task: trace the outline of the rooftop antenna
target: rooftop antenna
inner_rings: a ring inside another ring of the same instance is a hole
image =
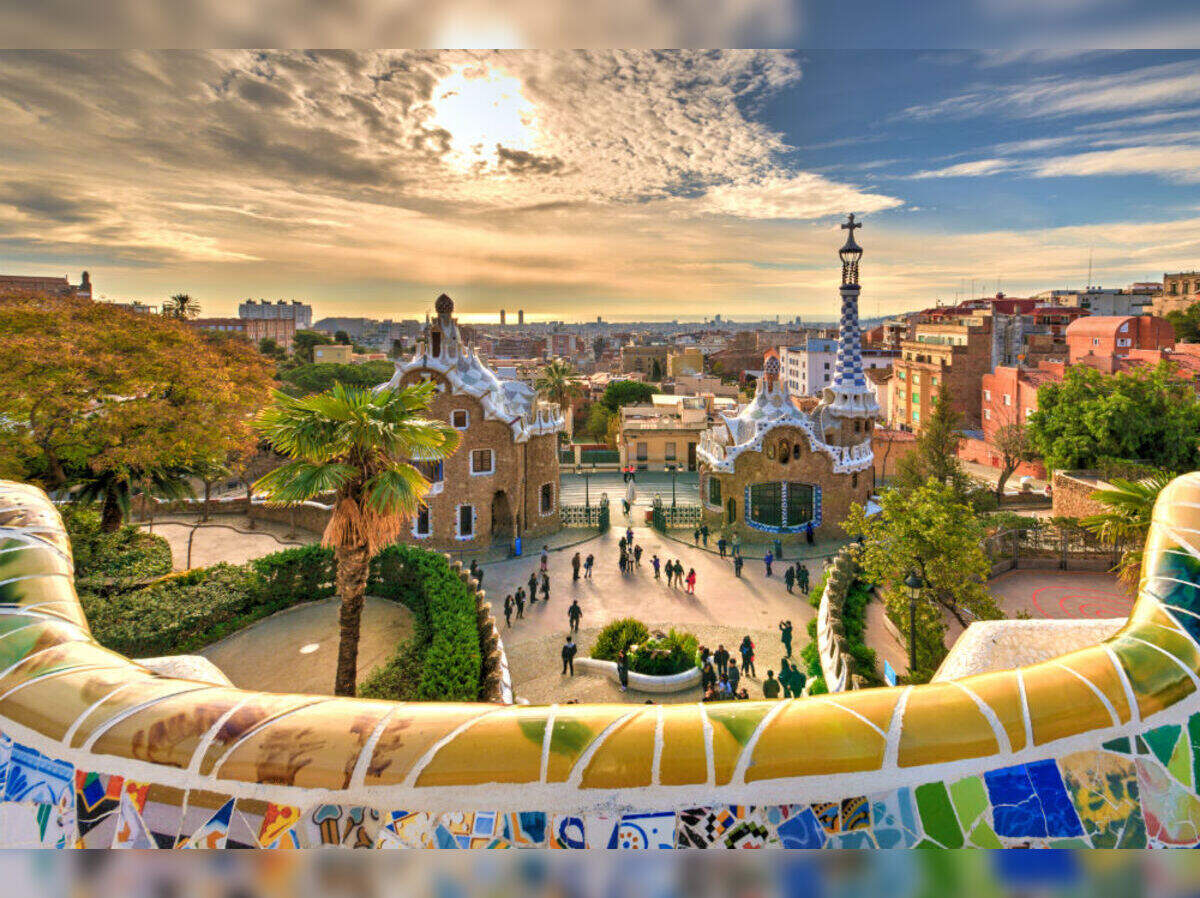
[[[1087,284],[1085,292],[1090,292],[1092,285],[1093,263],[1093,248],[1089,247],[1088,275],[1087,280]]]

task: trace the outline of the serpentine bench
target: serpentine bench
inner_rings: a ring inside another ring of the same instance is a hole
[[[863,690],[791,701],[672,705],[564,705],[543,707],[437,703],[403,704],[313,695],[268,694],[159,675],[93,642],[74,589],[70,546],[54,505],[36,487],[0,481],[0,767],[4,847],[42,846],[597,846],[729,846],[1194,845],[1200,842],[1200,650],[1200,473],[1175,479],[1157,501],[1137,602],[1125,627],[1104,642],[1036,665],[921,686]]]

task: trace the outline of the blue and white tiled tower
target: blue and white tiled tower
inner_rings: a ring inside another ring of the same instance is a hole
[[[863,251],[854,238],[854,230],[863,226],[850,214],[846,223],[840,226],[849,232],[846,242],[839,252],[842,263],[841,310],[835,374],[822,403],[826,412],[837,417],[874,418],[878,416],[879,410],[875,395],[863,371],[858,305],[860,289],[859,280],[859,263]]]

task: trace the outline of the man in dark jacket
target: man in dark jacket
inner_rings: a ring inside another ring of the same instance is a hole
[[[762,686],[764,699],[778,699],[780,694],[780,682],[774,678],[774,671],[768,670],[768,675]]]
[[[577,646],[574,642],[571,636],[568,635],[561,650],[561,655],[563,663],[562,674],[574,676],[573,664],[573,660],[577,652]]]
[[[578,632],[580,620],[582,616],[582,610],[577,600],[574,600],[568,610],[568,618],[570,629],[574,632]]]
[[[722,644],[717,649],[714,653],[713,659],[716,665],[718,674],[722,677],[726,677],[729,654]]]

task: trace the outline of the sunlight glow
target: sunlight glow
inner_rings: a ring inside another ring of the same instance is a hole
[[[480,66],[457,65],[434,89],[431,125],[445,129],[451,136],[450,162],[463,170],[494,164],[497,158],[497,144],[511,150],[532,151],[536,149],[538,132],[535,106],[522,94],[522,81],[504,72]]]

